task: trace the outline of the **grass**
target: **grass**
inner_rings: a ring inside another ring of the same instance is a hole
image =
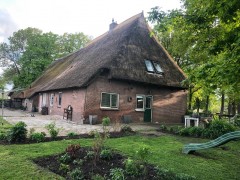
[[[181,151],[183,144],[193,142],[204,142],[208,140],[201,139],[182,137],[167,135],[159,137],[148,137],[138,135],[134,136],[112,139],[107,140],[106,145],[115,149],[129,156],[134,156],[135,151],[139,149],[142,145],[149,147],[152,153],[149,158],[149,162],[157,165],[166,169],[170,169],[177,173],[185,173],[196,177],[199,179],[240,179],[240,170],[239,172],[240,163],[239,159],[240,153],[240,141],[236,141],[223,145],[229,150],[224,150],[221,148],[217,148],[198,151],[198,155],[190,155],[182,154]],[[78,140],[67,140],[34,144],[20,145],[0,145],[0,179],[62,179],[62,178],[46,170],[36,166],[31,160],[32,159],[38,157],[56,154],[64,151],[67,145],[79,143],[83,146],[88,146],[92,144],[92,139],[80,139]]]
[[[9,129],[13,126],[1,117],[0,118],[0,134],[3,133],[4,133],[9,130]]]

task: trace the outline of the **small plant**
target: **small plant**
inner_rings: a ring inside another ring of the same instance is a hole
[[[71,157],[76,158],[78,150],[81,148],[79,144],[71,144],[70,146],[69,144],[65,151],[67,153],[71,156]]]
[[[128,125],[123,125],[121,128],[120,132],[126,133],[130,133],[133,132],[132,128]]]
[[[86,157],[86,159],[93,159],[94,157],[94,151],[88,151]]]
[[[136,151],[136,155],[137,159],[141,162],[139,163],[147,163],[147,160],[151,152],[150,151],[148,147],[144,146],[145,147],[138,148],[140,149]]]
[[[61,163],[59,167],[59,170],[65,173],[67,173],[70,169],[69,165],[62,163]]]
[[[37,132],[33,133],[32,133],[30,137],[30,139],[37,142],[37,143],[42,142],[44,141],[46,134],[42,132],[41,133]]]
[[[110,124],[110,118],[108,117],[104,117],[102,120],[102,125],[105,126],[109,126]]]
[[[45,126],[45,127],[48,131],[52,139],[55,139],[56,138],[58,134],[60,129],[58,128],[56,128],[56,124],[55,123],[51,123]]]
[[[105,149],[103,149],[100,153],[100,158],[103,159],[110,160],[112,157],[113,156],[111,150]]]
[[[130,175],[135,177],[140,175],[141,173],[141,169],[139,164],[135,161],[129,158],[125,160],[124,163],[126,173]]]
[[[83,160],[82,159],[78,159],[77,161],[77,159],[73,161],[73,164],[79,166],[83,165]]]
[[[62,163],[67,164],[71,162],[72,161],[71,156],[67,153],[63,154],[61,157],[60,155],[59,161]]]
[[[79,168],[77,168],[73,170],[69,173],[70,178],[74,180],[83,180],[84,179],[84,175],[81,169]]]
[[[96,174],[92,176],[91,179],[92,180],[104,180],[106,179],[102,176],[98,174]]]
[[[7,137],[6,134],[2,133],[0,133],[0,140],[6,140]]]
[[[160,126],[160,130],[165,131],[167,131],[167,126],[163,124],[163,125]]]
[[[113,168],[115,169],[110,169],[110,176],[112,180],[125,180],[124,174],[124,170],[120,168]]]
[[[29,133],[29,138],[31,138],[31,135],[35,132],[35,128],[30,128]]]
[[[73,132],[70,132],[66,135],[70,138],[74,138],[72,137],[77,136],[77,133]]]
[[[8,130],[7,136],[7,140],[10,142],[22,142],[26,140],[27,136],[27,131],[26,126],[27,126],[24,122],[20,121],[11,128],[9,132]]]

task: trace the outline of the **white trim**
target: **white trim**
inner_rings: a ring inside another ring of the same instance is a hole
[[[119,94],[117,93],[101,92],[101,98],[100,105],[100,109],[107,110],[118,110],[119,108]],[[110,103],[110,107],[109,107],[102,106],[102,95],[103,93],[108,94],[110,94]],[[111,107],[112,106],[111,103],[112,101],[111,100],[112,96],[111,95],[117,95],[117,99],[116,106],[118,107]]]

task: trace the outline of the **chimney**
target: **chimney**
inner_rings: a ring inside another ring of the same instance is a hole
[[[118,24],[117,23],[116,21],[115,23],[113,18],[112,21],[112,22],[109,26],[109,31],[113,30]]]

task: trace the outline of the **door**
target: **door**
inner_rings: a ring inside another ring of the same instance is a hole
[[[144,118],[144,122],[151,122],[152,120],[152,101],[153,97],[151,96],[146,96],[145,99],[145,105]]]

